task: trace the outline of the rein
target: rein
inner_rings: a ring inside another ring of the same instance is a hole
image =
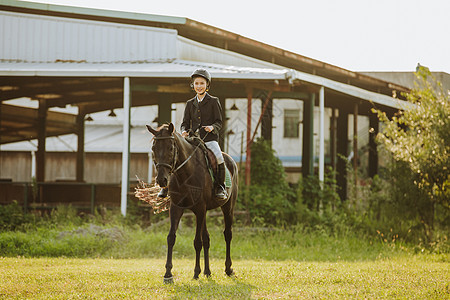
[[[193,156],[200,145],[200,143],[199,143],[192,152],[188,158],[184,161],[175,169],[175,166],[178,154],[178,148],[174,146],[175,150],[173,160],[173,165],[172,165],[165,163],[156,163],[156,167],[157,169],[159,165],[160,166],[166,167],[170,169],[170,173],[174,173],[176,172],[184,166]],[[175,139],[175,138],[172,134],[171,136],[159,137],[154,136],[155,141],[156,140],[171,139]],[[207,132],[205,136],[202,140],[203,141],[206,136],[207,136],[209,132]]]

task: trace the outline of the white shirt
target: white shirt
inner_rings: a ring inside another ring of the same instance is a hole
[[[197,100],[199,103],[202,102],[203,98],[204,99],[206,95],[206,92],[202,99],[199,98],[197,94],[196,96]]]

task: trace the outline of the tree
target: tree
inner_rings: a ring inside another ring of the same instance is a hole
[[[410,181],[420,192],[423,196],[419,204],[417,199],[410,199],[411,204],[415,206],[423,224],[427,238],[431,242],[433,235],[435,209],[437,204],[448,213],[450,206],[450,194],[449,190],[450,184],[450,103],[448,97],[448,92],[444,92],[441,85],[432,75],[428,68],[419,66],[416,73],[417,81],[413,90],[405,95],[407,99],[412,105],[390,119],[382,111],[377,111],[380,120],[384,126],[383,130],[378,134],[377,139],[392,156],[394,160],[407,167]]]

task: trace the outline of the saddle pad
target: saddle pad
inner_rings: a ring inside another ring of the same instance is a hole
[[[227,188],[231,188],[232,184],[231,175],[229,170],[227,169],[229,168],[225,168],[225,187]]]
[[[225,166],[225,178],[224,183],[226,188],[231,188],[232,184],[231,174],[229,170]],[[215,179],[214,174],[211,168],[208,168],[208,170],[212,179],[213,183],[215,183]]]

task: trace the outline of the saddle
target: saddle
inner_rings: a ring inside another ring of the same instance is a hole
[[[196,135],[193,135],[185,138],[190,143],[195,146],[198,146],[202,151],[205,157],[207,164],[208,169],[210,169],[214,175],[216,175],[218,166],[216,157],[212,151],[206,147],[205,143],[200,137]]]
[[[218,169],[218,165],[216,157],[212,151],[206,147],[205,143],[198,135],[192,134],[185,138],[189,143],[197,147],[198,146],[202,151],[204,155],[208,170],[210,174],[214,183],[216,181]],[[231,175],[228,169],[225,167],[225,187],[230,188],[232,183],[231,182]]]

